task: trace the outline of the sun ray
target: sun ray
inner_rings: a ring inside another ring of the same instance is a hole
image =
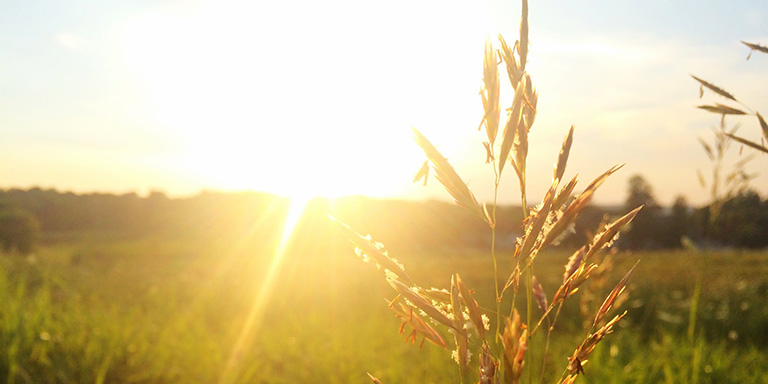
[[[220,383],[224,384],[236,381],[242,359],[243,351],[249,344],[260,327],[265,310],[271,296],[274,285],[280,271],[287,247],[296,226],[303,214],[310,198],[295,196],[291,201],[285,220],[279,244],[273,256],[265,278],[258,289],[258,293],[252,305],[249,313],[221,376]]]

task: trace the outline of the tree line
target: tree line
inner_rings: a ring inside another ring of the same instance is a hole
[[[100,193],[78,194],[50,189],[31,188],[0,190],[0,243],[4,251],[16,250],[22,253],[29,253],[37,241],[53,242],[84,234],[129,238],[152,236],[251,236],[256,241],[270,242],[281,235],[283,221],[291,203],[289,199],[266,193],[252,192],[231,193],[205,192],[187,198],[170,198],[160,191],[142,197],[134,193],[120,195]],[[351,197],[334,200],[316,198],[310,202],[300,223],[297,238],[311,239],[331,236],[327,218],[329,214],[374,235],[375,239],[387,245],[419,250],[436,250],[484,247],[490,242],[490,235],[485,224],[474,219],[453,204],[435,201],[420,202]],[[666,249],[686,246],[705,247],[761,248],[768,246],[768,202],[752,191],[743,191],[724,202],[716,217],[712,217],[709,207],[690,208],[683,197],[679,197],[671,207],[662,207],[655,201],[651,185],[640,175],[630,178],[626,207],[645,206],[616,244],[624,249]],[[571,232],[560,244],[566,245],[580,243],[595,236],[604,222],[626,210],[592,206],[584,211]],[[512,249],[521,227],[522,208],[518,206],[500,206],[500,216],[508,220],[497,223],[497,244],[500,249]]]
[[[703,248],[761,248],[768,247],[768,199],[763,199],[755,191],[745,188],[720,201],[712,203],[719,205],[717,210],[711,209],[711,204],[702,207],[692,208],[687,204],[685,197],[679,195],[671,207],[662,207],[655,200],[651,185],[640,175],[630,177],[625,207],[645,206],[631,223],[631,227],[623,234],[621,245],[626,248],[635,249],[657,249],[680,248],[685,246]]]

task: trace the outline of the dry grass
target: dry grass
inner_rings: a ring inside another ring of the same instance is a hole
[[[698,173],[700,183],[703,188],[708,188],[710,192],[709,219],[709,226],[711,226],[717,218],[725,202],[746,189],[748,183],[755,175],[748,174],[745,170],[746,165],[753,159],[752,155],[743,157],[732,166],[728,174],[724,174],[724,156],[733,141],[763,153],[768,153],[768,147],[766,143],[768,139],[768,124],[759,112],[753,110],[726,90],[696,76],[691,75],[700,85],[699,97],[703,97],[706,89],[726,99],[731,103],[738,104],[738,107],[716,103],[709,105],[701,105],[697,108],[721,115],[720,123],[717,129],[713,129],[714,137],[712,144],[700,138],[699,140],[712,165],[711,177],[707,180],[701,172]],[[726,115],[738,116],[751,115],[757,118],[763,134],[758,143],[736,135],[739,126],[737,125],[730,129],[726,128]],[[748,61],[754,51],[768,54],[768,47],[741,41],[751,50],[747,58]]]
[[[547,371],[562,369],[560,382],[574,382],[578,374],[583,373],[590,354],[627,312],[609,317],[613,307],[623,300],[631,269],[598,308],[593,320],[586,325],[586,334],[570,356],[551,360],[568,362],[562,367],[549,368],[549,344],[563,303],[577,292],[601,264],[599,254],[612,245],[620,230],[634,218],[640,207],[598,229],[593,239],[574,253],[565,266],[565,273],[550,294],[535,275],[537,255],[546,246],[557,243],[559,238],[566,233],[589,203],[600,185],[621,166],[614,166],[596,178],[577,196],[572,196],[578,177],[562,184],[574,134],[573,126],[567,133],[555,164],[552,185],[538,205],[529,208],[526,190],[526,166],[529,133],[536,117],[538,96],[526,67],[528,52],[528,3],[523,0],[519,39],[511,47],[500,35],[497,49],[490,41],[486,42],[481,97],[484,112],[480,128],[486,135],[487,164],[494,170],[494,202],[481,204],[450,163],[426,137],[414,128],[415,142],[424,150],[427,160],[414,178],[414,182],[428,178],[430,168],[456,202],[488,225],[491,236],[490,258],[493,266],[493,302],[478,303],[478,297],[488,297],[487,293],[477,293],[465,284],[459,273],[452,272],[449,285],[442,289],[427,288],[407,275],[404,267],[385,250],[382,244],[359,234],[345,224],[334,220],[355,246],[358,256],[376,263],[397,295],[387,304],[401,322],[400,333],[407,334],[406,341],[429,341],[440,348],[452,349],[461,382],[509,383],[542,381]],[[507,161],[512,166],[518,181],[523,209],[523,232],[511,254],[496,255],[496,198]],[[514,92],[512,106],[503,108],[500,104],[500,85],[499,67],[502,63],[508,74],[509,85]],[[536,333],[544,333],[545,341],[537,343]],[[506,121],[501,129],[501,110],[506,111]],[[514,266],[502,273],[499,264]],[[517,295],[522,292],[525,299],[518,302]],[[372,376],[373,382],[381,382]]]

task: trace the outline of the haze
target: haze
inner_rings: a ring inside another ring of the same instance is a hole
[[[411,126],[420,129],[451,161],[481,200],[491,198],[491,181],[478,128],[482,111],[480,92],[484,41],[500,32],[513,41],[517,33],[519,2],[397,1],[370,3],[351,1],[312,2],[168,1],[109,2],[37,0],[3,2],[0,12],[0,188],[35,186],[80,192],[164,191],[174,196],[194,194],[202,190],[259,190],[288,195],[363,195],[415,199],[449,197],[435,181],[426,188],[410,183],[424,158],[410,138]],[[571,123],[577,130],[566,179],[578,171],[583,184],[615,164],[628,164],[597,194],[597,203],[620,204],[626,196],[626,179],[639,172],[650,182],[661,204],[670,204],[677,195],[685,195],[693,205],[707,202],[696,175],[697,168],[707,174],[709,165],[696,137],[709,138],[720,117],[697,109],[699,87],[689,74],[694,74],[726,88],[758,111],[768,107],[768,55],[755,55],[747,62],[748,49],[739,41],[768,44],[768,5],[765,1],[703,2],[646,1],[641,3],[552,1],[532,3],[529,69],[540,96],[538,116],[530,135],[529,195],[540,196],[547,187],[559,146]],[[760,140],[755,119],[727,119],[728,125],[743,123],[739,132],[749,139]],[[501,202],[517,203],[516,181],[509,176]],[[751,185],[762,194],[768,193],[768,177],[761,175]],[[766,156],[754,159],[749,172],[765,170]],[[738,160],[738,148],[733,148],[730,162]]]

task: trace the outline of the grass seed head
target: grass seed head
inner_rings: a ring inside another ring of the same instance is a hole
[[[703,105],[696,107],[713,113],[725,115],[745,115],[747,113],[739,109],[728,106],[718,103],[714,105]]]
[[[623,293],[626,288],[629,279],[633,271],[637,264],[635,264],[615,287],[604,301],[601,306],[597,312],[596,316],[593,323],[593,327],[597,325],[608,312],[611,308],[614,302],[619,295]]]
[[[523,76],[523,71],[522,71],[513,51],[506,42],[502,35],[498,36],[501,45],[500,54],[502,59],[506,65],[507,72],[509,79],[511,85],[515,88],[520,81]]]
[[[546,295],[542,286],[535,276],[532,276],[532,292],[538,306],[542,311],[542,312],[546,312],[548,307]]]
[[[513,99],[512,107],[508,111],[506,124],[502,133],[502,140],[498,159],[499,175],[503,172],[504,167],[511,151],[516,142],[519,141],[520,130],[524,127],[523,120],[523,104],[525,84],[525,77],[518,84],[515,90],[515,95]],[[513,158],[512,160],[513,166],[517,167]]]
[[[693,75],[690,76],[701,84],[700,91],[700,96],[702,96],[705,88],[709,89],[718,94],[724,97],[733,101],[737,101],[735,97],[731,94],[725,90],[708,82],[697,77]]]
[[[762,46],[758,44],[749,43],[747,42],[741,41],[742,43],[750,48],[750,51],[747,57],[747,61],[748,60],[752,57],[751,56],[754,51],[758,51],[764,53],[768,53],[768,47]]]
[[[376,261],[378,265],[396,275],[404,282],[408,284],[414,284],[403,268],[396,260],[388,256],[386,252],[382,250],[380,246],[369,238],[361,235],[344,223],[330,216],[328,217],[341,228],[345,235],[362,254],[360,256],[364,258],[363,256],[372,258]]]
[[[420,146],[435,169],[437,179],[453,197],[458,205],[464,207],[484,220],[486,219],[482,209],[476,199],[474,195],[466,184],[459,176],[447,160],[440,153],[429,140],[420,133],[417,129],[413,128],[413,132],[416,143]]]
[[[484,110],[484,120],[490,149],[492,149],[495,142],[498,130],[500,113],[499,100],[500,86],[498,65],[496,57],[496,53],[490,41],[486,40],[485,46],[483,80],[484,87],[481,93]]]
[[[585,258],[588,259],[604,248],[611,245],[611,244],[615,239],[618,234],[620,229],[631,221],[643,207],[641,205],[615,221],[611,224],[601,233],[595,236],[595,239],[590,246]]]
[[[587,358],[597,345],[605,336],[613,331],[613,327],[622,317],[626,315],[626,310],[625,312],[615,317],[594,333],[589,335],[575,351],[569,359],[568,371],[572,374],[584,373],[583,366],[587,362]]]
[[[466,377],[466,372],[470,357],[468,347],[468,336],[464,327],[464,320],[458,284],[458,274],[453,274],[451,280],[451,304],[453,312],[453,331],[456,342],[456,359],[460,367],[461,377]]]
[[[367,373],[368,377],[371,379],[374,384],[382,384],[382,382],[380,380],[369,373]]]
[[[480,377],[479,384],[498,384],[499,363],[493,356],[487,344],[484,343],[481,352],[479,366],[479,375]]]
[[[412,328],[412,332],[406,337],[406,341],[410,341],[414,343],[419,335],[423,336],[422,345],[424,340],[427,340],[443,348],[447,348],[447,345],[441,335],[432,327],[424,321],[421,317],[414,313],[412,308],[408,307],[401,303],[390,303],[389,308],[394,311],[397,317],[402,321],[399,332],[402,336],[404,334],[406,324]]]
[[[472,298],[469,290],[463,283],[459,275],[455,273],[455,279],[462,301],[465,305],[468,311],[470,320],[475,328],[480,339],[484,339],[486,330],[484,318],[480,310],[478,303]]]
[[[395,290],[416,307],[420,309],[434,320],[447,326],[453,328],[453,322],[449,319],[447,315],[438,309],[430,302],[413,290],[398,280],[388,277],[387,281]]]
[[[521,323],[520,317],[516,309],[514,309],[511,318],[506,318],[504,332],[502,336],[502,344],[504,348],[503,360],[504,364],[504,384],[514,384],[518,382],[523,371],[524,363],[524,358],[527,347],[527,330],[524,324]]]
[[[569,132],[563,142],[554,171],[553,184],[559,183],[565,171],[568,158],[573,140],[574,128],[572,125]]]

